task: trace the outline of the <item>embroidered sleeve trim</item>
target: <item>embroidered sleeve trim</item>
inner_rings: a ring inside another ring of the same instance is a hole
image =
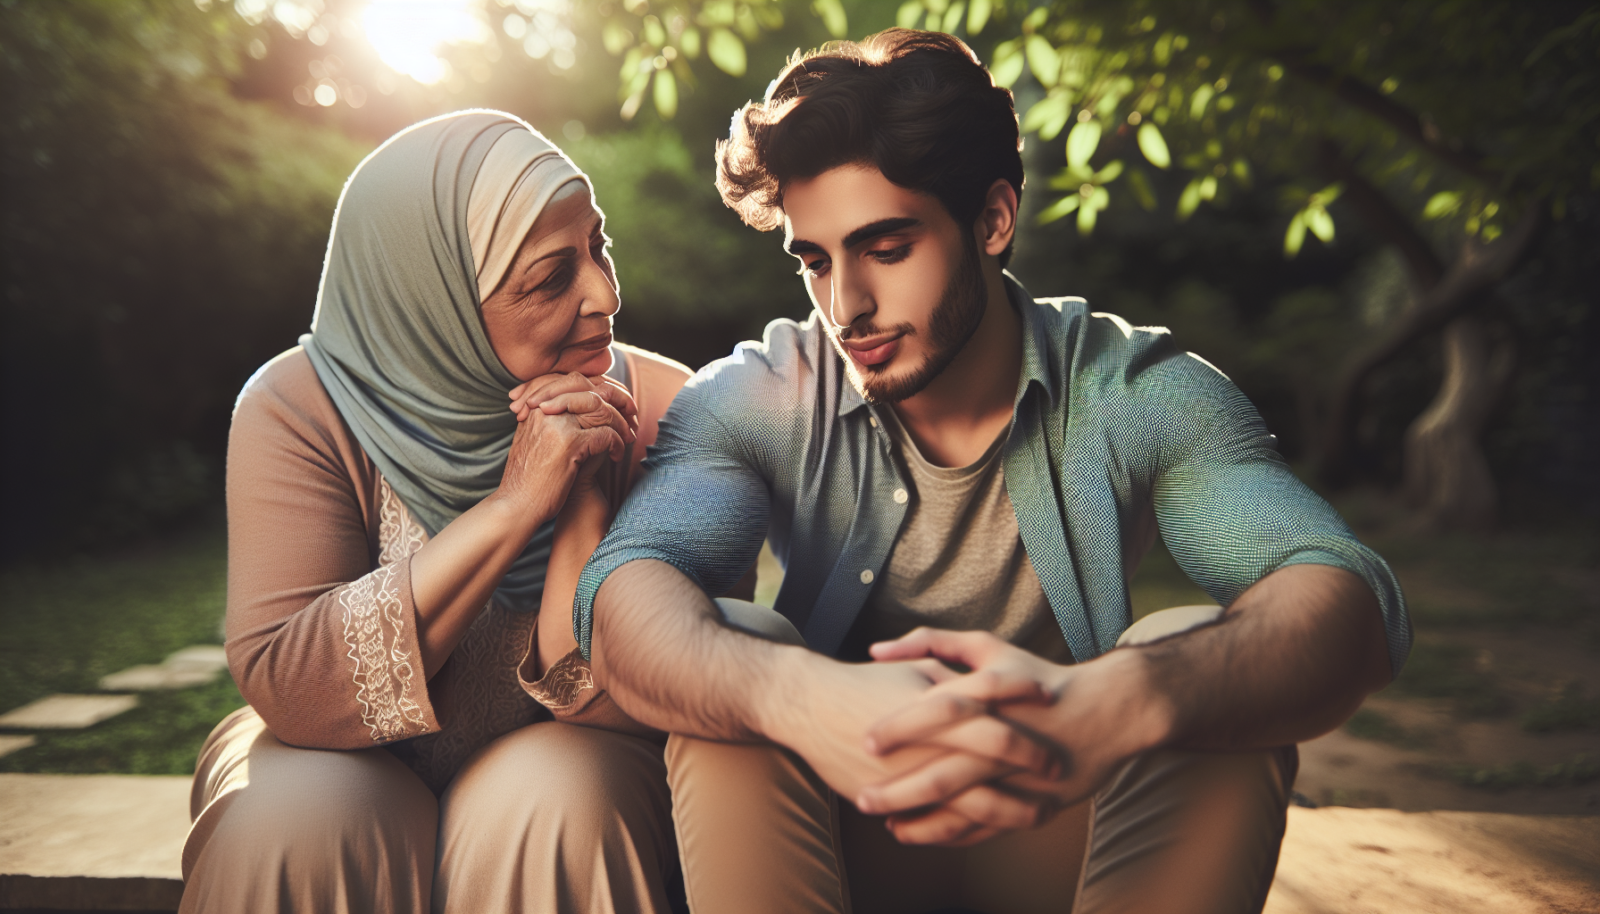
[[[522,681],[523,687],[528,694],[555,714],[567,715],[575,712],[594,698],[594,683],[589,662],[583,659],[579,651],[575,648],[550,667],[539,681],[532,683]]]
[[[352,666],[363,723],[369,727],[374,742],[384,743],[428,732],[430,728],[417,697],[422,685],[407,644],[406,626],[413,623],[399,595],[403,577],[397,564],[421,548],[427,537],[386,482],[380,481],[379,567],[346,587],[338,597],[342,609],[343,637]]]

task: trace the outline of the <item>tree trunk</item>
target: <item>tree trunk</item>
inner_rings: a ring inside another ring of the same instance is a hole
[[[1444,376],[1434,401],[1408,428],[1405,441],[1404,466],[1406,497],[1416,507],[1419,525],[1439,529],[1483,529],[1493,525],[1498,507],[1497,490],[1479,441],[1512,369],[1512,349],[1508,343],[1495,341],[1481,317],[1469,315],[1456,318],[1443,330]]]

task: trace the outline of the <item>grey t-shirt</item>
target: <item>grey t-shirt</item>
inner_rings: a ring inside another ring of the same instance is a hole
[[[884,570],[841,650],[841,659],[866,660],[866,648],[874,642],[896,638],[921,625],[957,630],[985,630],[1057,663],[1073,660],[1020,538],[1015,512],[1005,486],[1001,452],[1010,432],[1002,433],[979,459],[968,467],[942,468],[927,461],[889,408],[880,412],[912,482],[907,514]]]

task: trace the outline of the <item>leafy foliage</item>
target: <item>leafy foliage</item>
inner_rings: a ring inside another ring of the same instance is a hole
[[[216,449],[191,446],[204,437],[220,444],[230,399],[254,365],[287,345],[306,322],[336,194],[362,148],[336,133],[319,130],[234,101],[224,80],[236,62],[241,23],[230,12],[201,13],[187,0],[10,2],[0,43],[7,88],[0,125],[0,160],[7,196],[4,226],[6,416],[31,445],[7,448],[4,471],[8,512],[7,551],[54,539],[87,544],[142,531],[187,513],[217,491]]]

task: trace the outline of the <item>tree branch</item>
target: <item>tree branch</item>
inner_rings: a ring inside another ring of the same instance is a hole
[[[1260,49],[1263,55],[1281,61],[1287,71],[1307,82],[1319,86],[1350,105],[1374,116],[1426,151],[1465,174],[1494,187],[1503,185],[1503,177],[1487,168],[1479,155],[1462,150],[1444,141],[1437,129],[1419,113],[1401,104],[1355,77],[1310,59],[1306,50],[1286,47]],[[1246,5],[1264,29],[1270,31],[1276,24],[1275,7],[1267,0],[1250,0]]]
[[[1468,238],[1450,269],[1413,306],[1389,325],[1379,337],[1352,355],[1340,373],[1332,395],[1327,431],[1319,457],[1319,475],[1331,482],[1341,481],[1347,470],[1351,420],[1360,390],[1370,373],[1420,337],[1439,328],[1481,300],[1500,281],[1520,264],[1545,221],[1543,200],[1533,201],[1510,233],[1495,242],[1486,245]]]
[[[1386,194],[1370,182],[1343,153],[1338,144],[1332,138],[1324,137],[1317,145],[1318,166],[1328,178],[1344,185],[1346,199],[1372,230],[1397,247],[1410,268],[1419,290],[1426,291],[1436,286],[1444,272],[1444,266],[1430,244],[1416,229],[1412,221],[1396,207]]]

